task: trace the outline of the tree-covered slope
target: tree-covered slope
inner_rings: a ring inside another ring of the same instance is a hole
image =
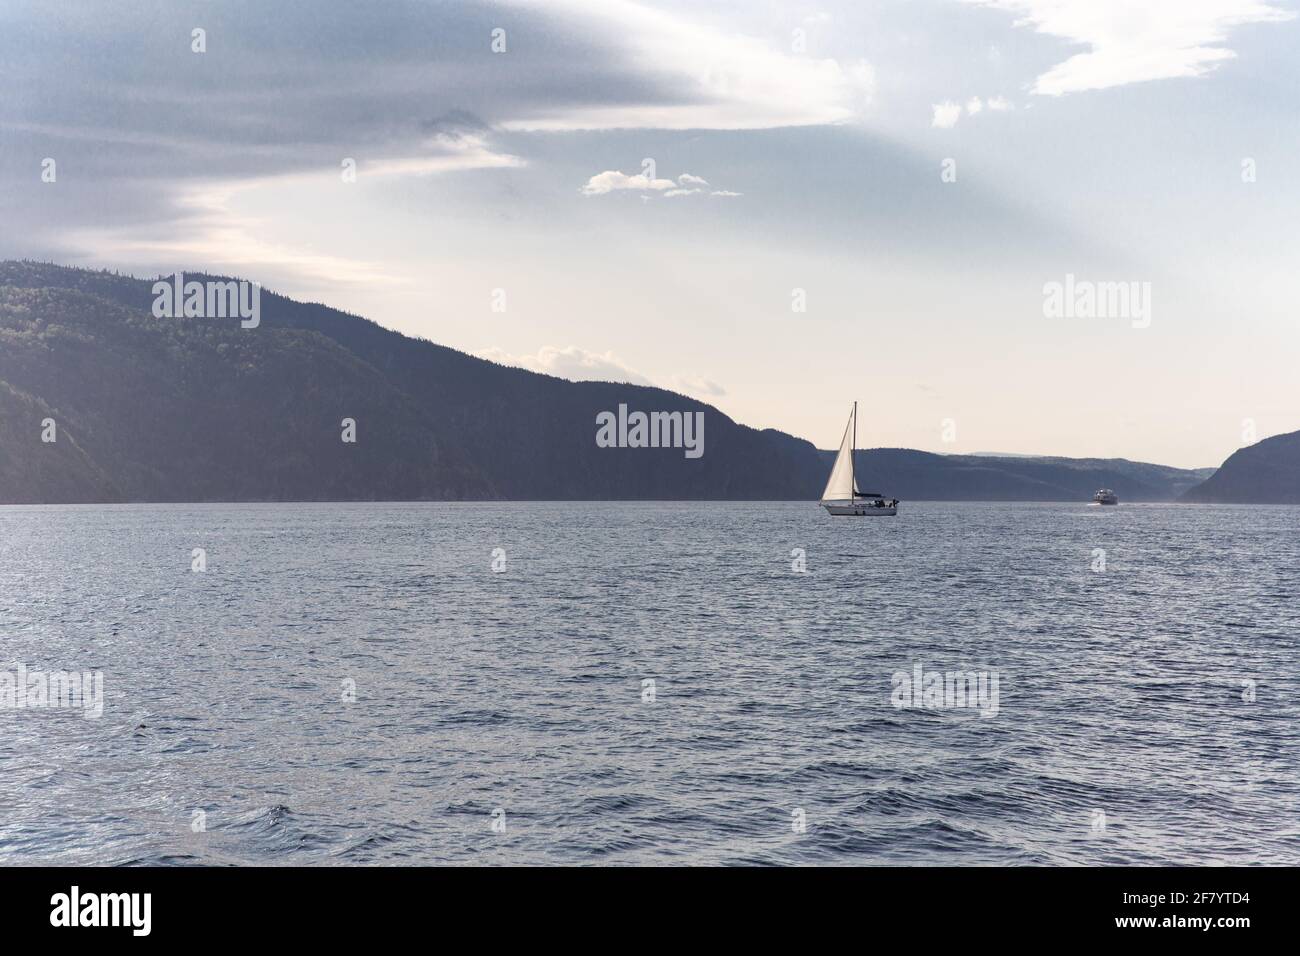
[[[155,318],[151,281],[36,263],[0,263],[0,381],[60,411],[60,439],[75,440],[124,500],[576,498],[801,498],[816,494],[816,452],[810,444],[783,436],[740,426],[713,407],[665,390],[612,383],[575,383],[499,365],[397,333],[360,317],[262,292],[260,326],[244,330],[237,319]],[[688,459],[681,448],[600,448],[595,441],[597,413],[617,410],[621,402],[633,410],[704,412],[704,455]],[[16,464],[0,492],[2,501],[39,499]],[[355,419],[357,442],[343,443],[340,422]],[[79,500],[70,486],[47,500]],[[23,422],[17,432],[40,437],[33,423]],[[36,454],[19,442],[13,454]]]
[[[1271,437],[1234,452],[1213,475],[1184,495],[1185,501],[1208,503],[1300,504],[1300,431]]]

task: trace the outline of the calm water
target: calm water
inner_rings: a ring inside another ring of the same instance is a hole
[[[0,669],[103,670],[106,696],[102,719],[58,709],[0,710],[0,863],[390,864],[395,863],[1300,863],[1300,508],[905,503],[899,519],[830,519],[812,504],[549,504],[0,507]],[[891,674],[923,669],[998,672],[998,710],[895,708]],[[206,549],[207,572],[191,572],[192,548]],[[804,549],[807,573],[793,572],[791,549]],[[492,572],[493,549],[504,549],[505,571]]]

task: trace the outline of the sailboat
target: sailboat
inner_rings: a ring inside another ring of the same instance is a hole
[[[820,503],[831,516],[893,516],[897,514],[898,499],[885,499],[880,493],[860,491],[856,483],[854,456],[856,448],[856,427],[857,403],[854,401],[853,410]]]

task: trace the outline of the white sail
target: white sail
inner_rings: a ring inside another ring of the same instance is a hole
[[[850,418],[839,450],[822,497],[824,501],[853,499],[854,492],[852,418]]]

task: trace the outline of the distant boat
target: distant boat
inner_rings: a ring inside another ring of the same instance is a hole
[[[892,516],[897,515],[898,499],[885,499],[880,493],[858,491],[855,473],[854,454],[856,447],[856,414],[856,401],[820,503],[833,516]]]
[[[1094,502],[1101,505],[1118,505],[1118,496],[1111,489],[1101,489],[1096,492],[1093,497]]]

